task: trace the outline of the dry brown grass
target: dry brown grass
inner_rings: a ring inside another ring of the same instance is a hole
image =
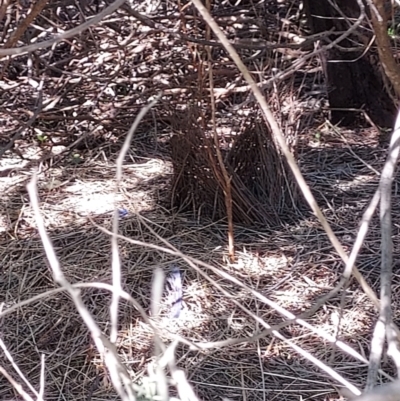
[[[237,228],[238,261],[234,265],[227,262],[225,234],[227,228],[221,223],[199,224],[182,215],[171,215],[155,204],[147,202],[147,206],[136,210],[149,220],[154,230],[184,253],[227,272],[273,301],[295,313],[300,313],[335,284],[341,271],[339,260],[332,252],[327,240],[312,219],[304,220],[301,224],[262,231]],[[25,306],[3,318],[1,336],[13,357],[32,383],[37,385],[39,378],[40,355],[45,354],[47,400],[57,398],[61,393],[67,399],[86,399],[90,392],[94,399],[113,399],[113,392],[87,331],[69,298],[60,292]],[[202,351],[191,351],[183,344],[177,348],[178,365],[184,369],[201,399],[230,398],[273,398],[321,397],[335,391],[331,381],[280,341],[267,337],[259,341]],[[181,318],[174,322],[166,317],[158,322],[163,338],[168,344],[176,333],[192,342],[211,342],[250,336],[257,330],[257,324],[233,303],[231,299],[177,258],[126,243],[121,243],[124,288],[148,311],[151,301],[151,277],[155,267],[167,267],[176,262],[184,273],[184,310]],[[42,208],[50,235],[67,277],[72,282],[110,282],[110,238],[91,224],[88,217],[105,227],[110,227],[110,213],[100,208],[97,213],[89,208],[85,214],[77,207],[79,199],[88,199],[93,194],[92,179],[95,170],[90,174],[82,175],[80,185],[70,182],[55,190],[41,189]],[[2,289],[4,308],[55,288],[44,257],[41,243],[34,231],[34,222],[26,200],[17,205],[17,187],[5,194],[20,212],[15,231],[19,237],[4,239],[1,245],[3,266]],[[304,170],[310,181],[315,183],[314,192],[323,194],[325,199],[342,203],[331,210],[330,222],[338,227],[337,233],[350,243],[357,228],[357,219],[363,208],[362,204],[375,187],[361,183],[363,189],[347,190],[340,194],[337,179],[338,170],[346,166],[352,176],[342,177],[342,181],[352,182],[356,176],[370,175],[372,182],[378,178],[348,151],[325,153],[322,146],[316,149],[325,165],[319,167],[313,150],[304,155]],[[360,351],[367,351],[368,339],[375,316],[373,308],[355,285],[348,290],[342,310],[339,299],[333,299],[309,321],[312,325],[334,335],[337,318],[341,317],[340,338]],[[118,349],[134,380],[140,382],[152,357],[153,344],[151,330],[142,321],[139,314],[133,307],[123,303]],[[362,386],[364,367],[299,325],[292,325],[283,331],[296,343],[333,367],[357,385]],[[208,270],[208,276],[247,308],[273,326],[282,320],[277,313],[242,289]],[[83,293],[86,303],[104,331],[108,332],[110,294],[103,290],[85,289]],[[372,231],[360,260],[361,267],[371,283],[375,283],[379,273],[373,265],[378,263],[376,234]],[[126,237],[162,245],[135,216],[121,220],[121,233]],[[103,167],[94,193],[98,199],[113,197],[113,166]],[[133,165],[127,168],[124,185],[131,188],[137,186],[136,175],[154,178],[154,165],[161,166],[160,161],[148,162],[148,168]],[[383,154],[379,149],[352,149],[360,158],[378,168]],[[121,195],[119,202],[131,210],[144,202],[139,193],[136,202],[132,189],[129,194]],[[9,385],[3,382],[1,396],[4,400],[12,397]],[[58,173],[56,169],[48,171],[45,182]]]
[[[208,106],[206,73],[202,75],[198,47],[165,29],[149,31],[147,24],[129,18],[126,11],[120,11],[103,24],[84,33],[73,46],[70,41],[58,45],[53,53],[39,52],[42,61],[33,67],[34,78],[45,77],[43,97],[53,105],[41,110],[34,122],[16,139],[14,149],[0,158],[0,215],[2,275],[0,281],[0,297],[3,313],[23,301],[38,297],[2,317],[0,336],[15,362],[38,392],[40,384],[41,356],[45,357],[45,400],[112,400],[117,398],[105,368],[84,325],[70,298],[56,288],[40,242],[25,186],[34,169],[39,167],[39,192],[43,217],[66,277],[73,283],[111,283],[111,238],[97,227],[110,228],[114,203],[130,212],[120,223],[121,236],[164,247],[161,237],[185,254],[217,269],[193,268],[176,256],[121,240],[120,245],[124,287],[148,312],[152,301],[151,284],[155,267],[167,270],[173,263],[179,265],[184,277],[184,309],[179,320],[168,319],[166,304],[161,307],[162,317],[155,322],[166,345],[176,338],[183,338],[176,351],[177,361],[201,400],[260,400],[337,399],[337,382],[293,350],[288,343],[270,336],[257,340],[201,349],[189,348],[188,342],[200,344],[249,337],[264,328],[243,307],[271,326],[282,322],[283,318],[274,308],[220,274],[227,274],[292,313],[301,313],[336,284],[344,268],[315,219],[304,210],[293,224],[258,225],[236,228],[237,261],[229,264],[226,246],[227,228],[223,220],[194,219],[191,213],[177,213],[169,208],[173,167],[168,148],[169,138],[176,133],[179,113],[185,112],[188,103]],[[273,111],[298,152],[301,168],[340,239],[350,248],[357,230],[359,219],[378,182],[377,174],[385,155],[373,130],[344,132],[324,125],[324,94],[309,95],[324,83],[318,59],[314,59],[301,70],[265,89]],[[363,355],[368,355],[371,328],[376,316],[374,308],[356,284],[352,282],[343,296],[331,300],[307,321],[315,328],[338,337]],[[257,114],[246,86],[220,47],[215,48],[215,81],[218,125],[222,137],[226,128],[239,128]],[[135,383],[143,383],[154,355],[153,333],[134,307],[122,300],[117,351]],[[37,105],[37,93],[27,79],[25,68],[29,55],[11,61],[1,93],[4,144],[30,118]],[[283,328],[282,334],[361,388],[365,382],[366,365],[336,347],[314,331],[296,323]],[[236,25],[218,9],[216,15],[231,39],[277,40],[278,29],[300,33],[294,23],[289,26],[282,16],[294,18],[294,10],[280,10],[280,19],[256,6],[242,15],[240,5],[227,11],[241,18]],[[241,47],[241,54],[262,84],[267,84],[274,65],[290,69],[291,57],[301,57],[302,50],[257,51]],[[128,128],[143,104],[161,89],[166,95],[146,118],[136,134],[124,166],[124,176],[119,191],[115,192],[115,161]],[[370,284],[376,288],[379,275],[379,233],[376,225],[372,229],[357,263]],[[101,328],[108,334],[110,294],[104,289],[82,288],[83,299]],[[203,37],[192,9],[183,13],[188,35]],[[0,397],[3,401],[20,399],[8,381],[0,377]],[[161,18],[162,26],[175,30],[177,7],[170,2],[170,18]],[[65,29],[79,22],[78,12],[71,21],[64,15],[60,23]],[[265,16],[267,35],[263,36],[254,19]],[[22,382],[2,353],[2,364],[18,382]],[[394,275],[394,306],[400,304],[397,292],[400,277]],[[399,226],[399,203],[394,199],[395,228]],[[279,201],[270,191],[267,206]],[[395,258],[400,252],[400,244],[395,236]],[[265,208],[254,210],[261,222]],[[120,46],[133,30],[135,34],[124,46]],[[262,161],[273,171],[275,161]],[[393,371],[389,363],[382,367],[388,373]],[[271,176],[264,176],[265,185],[271,184]],[[45,16],[54,18],[51,7]],[[153,229],[157,236],[144,224],[143,218]],[[283,183],[281,175],[273,182]],[[217,211],[223,216],[222,206]]]

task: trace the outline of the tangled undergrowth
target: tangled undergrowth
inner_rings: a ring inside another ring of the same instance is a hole
[[[148,1],[138,6],[128,3],[100,23],[57,45],[1,61],[1,119],[0,182],[2,193],[0,215],[2,275],[0,285],[3,315],[0,336],[3,355],[1,366],[34,398],[44,379],[44,400],[117,400],[108,372],[70,297],[56,286],[43,249],[25,186],[37,169],[41,213],[66,277],[73,284],[112,282],[110,235],[98,227],[110,229],[114,207],[129,211],[120,221],[120,251],[123,287],[149,314],[152,302],[152,279],[155,268],[167,269],[177,264],[183,276],[183,308],[180,318],[170,320],[162,303],[160,318],[152,317],[162,339],[167,345],[177,338],[176,362],[201,400],[259,400],[337,399],[337,382],[292,346],[301,348],[361,389],[368,369],[361,356],[367,355],[376,310],[356,283],[351,282],[345,292],[330,300],[306,321],[310,326],[292,323],[281,329],[284,340],[268,335],[249,341],[250,337],[263,330],[262,321],[273,327],[289,317],[279,307],[299,315],[336,285],[344,268],[318,223],[304,207],[292,210],[301,201],[296,188],[282,190],[286,168],[278,169],[278,157],[269,160],[264,178],[254,186],[264,197],[261,183],[276,185],[267,202],[252,211],[245,210],[254,199],[254,193],[236,206],[242,222],[235,227],[237,261],[229,263],[226,247],[227,229],[221,197],[213,204],[203,188],[218,192],[218,186],[200,186],[188,208],[173,209],[174,195],[184,192],[186,183],[176,192],[176,154],[182,145],[170,139],[191,130],[179,123],[190,107],[196,106],[209,130],[211,125],[209,68],[203,46],[212,44],[216,125],[222,150],[228,151],[233,134],[246,132],[243,123],[260,119],[247,85],[214,37],[205,39],[205,25],[190,3]],[[232,41],[262,88],[298,159],[303,172],[335,232],[348,248],[352,245],[362,213],[375,190],[385,155],[374,128],[344,131],[326,124],[324,80],[318,56],[311,59],[301,68],[292,68],[294,61],[310,50],[306,41],[301,45],[301,12],[295,3],[257,3],[242,1],[232,5],[225,1],[214,5],[213,16]],[[122,299],[117,350],[133,382],[143,387],[155,354],[153,333],[136,308]],[[71,29],[106,6],[101,2],[48,2],[17,42],[21,46],[48,39],[53,34]],[[110,294],[104,288],[81,287],[83,300],[105,334],[110,334]],[[116,161],[128,130],[141,108],[160,91],[164,95],[139,125],[124,163],[123,178],[117,191],[115,179]],[[373,226],[358,261],[359,268],[375,289],[379,275],[379,233]],[[4,45],[17,24],[21,22],[31,6],[21,2],[8,6],[10,19],[0,18]],[[163,239],[186,255],[212,266],[189,265],[177,255],[128,242],[134,240],[165,247]],[[226,160],[245,173],[258,154],[236,161],[247,149],[238,143],[238,152]],[[0,398],[6,400],[22,399],[8,380],[0,378]],[[281,206],[281,215],[265,218],[267,203]],[[341,340],[361,355],[355,358],[344,351]],[[397,228],[400,204],[394,203],[394,223]],[[13,365],[18,366],[32,387],[22,381]],[[393,370],[389,362],[381,368],[387,376]],[[399,255],[399,242],[395,236],[395,257]],[[171,394],[176,396],[174,382],[169,383]],[[394,291],[394,305],[400,301]],[[395,274],[394,289],[400,278]]]

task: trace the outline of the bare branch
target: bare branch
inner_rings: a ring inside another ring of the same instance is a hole
[[[34,51],[34,50],[48,48],[54,44],[66,39],[70,38],[78,34],[101,21],[104,17],[112,13],[118,9],[126,0],[117,0],[101,12],[89,20],[82,24],[49,40],[22,47],[6,49],[0,49],[0,57],[2,56],[19,55]]]
[[[119,190],[119,186],[122,179],[123,169],[123,163],[124,161],[134,134],[140,122],[147,113],[157,102],[161,95],[161,94],[147,105],[141,109],[130,129],[121,150],[117,160],[116,185],[116,192]],[[111,240],[112,244],[112,265],[113,285],[117,290],[122,290],[121,283],[121,270],[118,246],[118,211],[115,206],[113,217],[113,235]],[[118,333],[118,323],[119,291],[113,292],[112,301],[110,307],[111,331],[110,340],[114,343],[116,342]]]
[[[83,302],[79,291],[73,287],[65,277],[62,271],[57,257],[50,239],[46,231],[43,219],[40,212],[39,205],[36,182],[36,175],[33,175],[31,181],[27,186],[39,233],[43,243],[44,248],[52,270],[55,281],[67,290],[83,320],[89,329],[98,350],[104,358],[110,374],[114,387],[120,396],[125,401],[132,401],[128,394],[128,389],[123,388],[120,377],[124,376],[125,369],[119,360],[118,355],[112,348],[108,347],[108,352],[105,343],[105,337]]]
[[[2,339],[0,339],[0,347],[3,351],[6,357],[11,364],[11,365],[14,369],[18,375],[25,383],[29,388],[35,396],[39,398],[39,394],[35,389],[30,383],[18,366],[15,362],[12,356],[8,350]]]
[[[24,123],[22,127],[17,130],[10,140],[4,147],[0,148],[0,157],[1,159],[8,150],[12,149],[16,141],[23,135],[25,131],[29,129],[35,122],[42,110],[43,96],[43,89],[44,79],[42,79],[38,87],[38,97],[36,101],[35,109],[31,118],[25,123]]]
[[[345,396],[349,398],[353,401],[399,401],[400,385],[400,380],[396,380],[395,382],[382,386],[376,387],[371,392],[365,393],[358,397],[354,398],[350,395],[346,393],[341,391]]]
[[[348,257],[342,246],[333,231],[318,205],[296,162],[274,117],[268,106],[264,97],[248,70],[241,60],[239,56],[222,31],[203,5],[200,0],[192,0],[198,10],[224,46],[251,88],[252,91],[263,112],[266,122],[271,129],[302,191],[304,196],[323,227],[331,243],[344,262],[347,263]],[[379,306],[379,301],[376,295],[355,266],[352,266],[352,272],[360,284],[364,291],[377,307]],[[364,16],[362,11],[361,14],[355,25],[360,24]],[[342,40],[344,35],[336,40]],[[346,34],[350,34],[351,30],[350,31]]]
[[[22,21],[11,35],[5,44],[3,48],[9,48],[15,45],[23,34],[27,30],[29,26],[40,13],[48,2],[48,0],[41,0],[34,2],[32,7],[29,13]],[[9,59],[3,66],[2,71],[0,78],[2,80],[3,75],[7,68],[9,64]]]
[[[395,59],[391,45],[387,27],[387,14],[385,10],[385,2],[382,0],[372,0],[375,11],[371,12],[373,28],[376,36],[376,40],[379,57],[386,75],[388,77],[396,92],[397,96],[400,96],[400,68]]]
[[[335,32],[332,31],[327,31],[305,37],[301,43],[271,43],[267,41],[258,40],[259,43],[240,42],[240,40],[231,44],[238,49],[261,50],[286,49],[301,49],[306,48],[318,41],[326,39]],[[177,38],[188,42],[201,44],[205,46],[220,47],[224,47],[221,43],[217,41],[201,39],[186,35],[184,33],[168,28],[162,24],[151,19],[135,10],[128,4],[124,4],[121,8],[126,11],[143,24],[152,28],[169,34]]]
[[[19,383],[15,381],[11,375],[0,365],[0,373],[11,383],[13,387],[21,396],[25,401],[33,401],[32,397],[27,393],[25,391]]]
[[[295,316],[274,302],[270,300],[258,292],[250,288],[234,277],[227,273],[207,264],[193,259],[182,253],[166,240],[159,235],[147,224],[142,216],[137,215],[140,220],[156,238],[168,246],[172,251],[178,255],[198,273],[213,284],[218,290],[226,296],[230,297],[235,304],[253,318],[257,322],[261,324],[265,328],[270,331],[269,333],[284,342],[301,355],[313,363],[351,391],[353,394],[357,395],[361,393],[360,390],[350,383],[344,378],[320,360],[298,346],[288,339],[258,316],[250,311],[238,301],[232,298],[232,295],[221,286],[210,278],[205,272],[196,265],[196,263],[205,266],[220,276],[247,290],[250,293],[264,303],[270,306],[286,317],[295,318]],[[159,247],[165,252],[168,249]],[[307,327],[311,326],[304,322]]]
[[[381,175],[380,184],[381,201],[380,206],[381,236],[381,298],[380,315],[375,330],[371,348],[370,365],[366,389],[367,390],[371,389],[375,384],[377,374],[384,345],[385,333],[390,353],[396,364],[399,374],[400,366],[399,353],[397,349],[398,341],[392,325],[391,296],[392,267],[393,261],[392,227],[391,208],[391,198],[392,184],[395,170],[400,151],[400,112],[399,110],[394,129],[392,134],[388,156]]]

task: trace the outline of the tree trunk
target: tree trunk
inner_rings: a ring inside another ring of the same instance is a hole
[[[385,87],[381,71],[378,66],[378,57],[375,49],[368,50],[364,55],[365,49],[372,37],[369,30],[357,28],[358,35],[353,34],[339,43],[340,48],[336,47],[327,51],[325,55],[326,73],[328,88],[328,97],[331,110],[331,119],[334,124],[353,125],[357,118],[357,112],[342,109],[364,109],[374,123],[382,127],[393,127],[396,108]],[[336,32],[344,32],[348,30],[360,15],[360,9],[356,0],[338,0],[334,2],[330,0],[304,0],[304,4],[309,26],[314,34],[328,31],[332,29]],[[359,45],[361,40],[365,45],[362,49],[353,51],[349,50]],[[338,37],[337,33],[329,38],[333,41]]]

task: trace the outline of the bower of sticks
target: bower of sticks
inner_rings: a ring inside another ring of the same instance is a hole
[[[129,295],[119,298],[117,336],[113,348],[139,400],[160,400],[156,384],[163,381],[170,397],[192,400],[341,400],[340,389],[350,384],[362,390],[368,370],[367,362],[377,309],[355,279],[350,280],[344,290],[320,305],[318,301],[338,284],[345,266],[303,196],[269,126],[264,121],[249,86],[190,2],[148,1],[138,5],[128,2],[98,22],[61,42],[20,55],[0,58],[0,192],[1,323],[0,334],[0,399],[10,401],[35,399],[87,401],[120,399],[105,359],[70,293],[60,286],[47,250],[53,249],[65,279],[70,282],[106,339],[113,335],[112,301],[113,268],[120,265],[122,290]],[[347,251],[351,251],[362,215],[376,190],[386,154],[376,127],[367,125],[346,129],[329,124],[323,69],[318,55],[279,79],[269,80],[309,52],[291,42],[300,31],[302,12],[295,2],[249,2],[215,2],[212,13],[229,39],[238,43],[237,52],[253,76],[257,80],[302,172],[331,227]],[[76,27],[106,9],[111,1],[36,1],[21,1],[0,6],[1,48],[33,45]],[[380,256],[379,220],[374,217],[356,265],[370,287],[379,292]],[[393,197],[394,259],[399,259],[399,197]],[[235,255],[233,259],[228,252],[227,188],[230,195]],[[41,219],[50,241],[46,248],[39,229],[40,223],[27,184],[36,189]],[[158,95],[158,100],[141,119],[124,154],[123,145],[137,116]],[[395,265],[393,280],[394,322],[400,321],[395,305],[400,305],[399,276]],[[390,358],[381,367],[379,379],[383,384],[396,374]],[[176,369],[183,374],[187,391],[183,395]],[[306,320],[294,322],[293,318],[313,309]],[[267,49],[265,42],[283,45]]]

